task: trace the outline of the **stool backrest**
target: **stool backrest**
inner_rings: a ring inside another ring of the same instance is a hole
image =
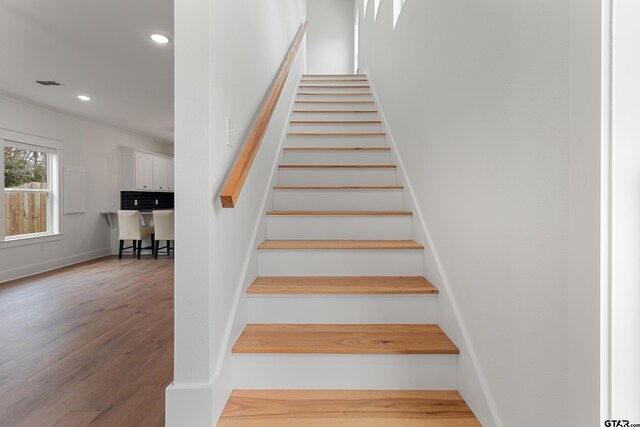
[[[155,232],[155,240],[174,240],[174,210],[157,210],[153,212],[153,216]]]
[[[119,240],[143,240],[142,231],[142,221],[140,212],[136,210],[118,210]]]

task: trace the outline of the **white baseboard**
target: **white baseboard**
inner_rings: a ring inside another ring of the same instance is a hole
[[[167,387],[165,397],[165,427],[181,427],[185,426],[194,427],[214,427],[214,418],[213,403],[214,391],[211,384],[202,385],[178,386],[172,384]]]
[[[18,267],[13,269],[0,272],[0,284],[12,280],[14,280],[42,273],[57,269],[86,261],[111,255],[111,247],[83,253],[29,265]]]

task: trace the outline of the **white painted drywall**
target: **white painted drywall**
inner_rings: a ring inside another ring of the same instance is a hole
[[[612,127],[613,133],[612,156],[612,284],[612,351],[611,355],[612,371],[611,381],[612,403],[612,418],[625,419],[633,423],[640,422],[640,233],[640,83],[640,58],[638,54],[640,3],[632,0],[618,0],[614,2],[613,39],[613,114]]]
[[[175,3],[176,99],[176,233],[182,240],[180,253],[176,253],[175,295],[176,299],[174,382],[167,392],[167,426],[211,426],[214,404],[226,400],[229,390],[219,384],[225,382],[224,378],[214,378],[216,364],[225,353],[228,333],[234,319],[234,307],[252,241],[254,228],[267,187],[270,173],[285,127],[296,82],[304,67],[305,51],[303,43],[252,169],[246,181],[237,206],[233,209],[222,209],[219,198],[222,185],[252,126],[284,56],[305,18],[305,2],[301,0],[239,1],[196,0]],[[226,145],[226,117],[233,120],[233,148]],[[200,404],[190,405],[195,394]],[[208,399],[214,389],[213,400]]]
[[[462,1],[408,0],[394,31],[392,19],[392,2],[382,2],[375,23],[370,9],[361,23],[360,63],[372,80],[396,142],[451,291],[447,297],[455,300],[498,416],[496,422],[506,426],[560,425],[585,419],[597,426],[599,405],[599,278],[600,10],[595,1],[573,3],[569,0],[517,1]],[[459,388],[474,407],[478,396],[465,391],[473,373],[466,368],[459,370]],[[569,226],[581,208],[587,209],[581,220]],[[568,404],[582,401],[582,415]],[[578,271],[580,265],[587,266],[586,281]],[[448,323],[451,314],[443,310],[441,321]],[[572,116],[570,106],[581,107]],[[582,345],[583,355],[573,352]],[[569,368],[574,363],[581,368],[576,371]],[[576,312],[582,306],[591,312]]]
[[[307,41],[307,69],[309,73],[319,74],[340,73],[353,73],[354,59],[354,0],[307,0],[307,16],[309,23]]]
[[[122,145],[168,155],[173,149],[170,144],[159,143],[150,139],[98,123],[80,119],[5,96],[0,96],[0,128],[63,141],[62,166],[85,168],[86,174],[86,209],[84,213],[61,215],[63,236],[61,240],[38,244],[3,248],[0,242],[0,282],[48,270],[99,256],[111,254],[111,231],[105,217],[100,215],[100,211],[112,211],[119,208],[120,198],[118,183],[118,147]],[[61,185],[65,182],[61,175]]]
[[[606,40],[603,40],[603,0],[570,0],[570,52],[567,57],[570,65],[570,99],[569,174],[568,271],[567,308],[568,326],[559,324],[558,328],[567,328],[567,358],[564,362],[568,377],[568,394],[567,417],[570,425],[601,426],[601,374],[601,335],[602,285],[601,233],[606,230],[606,206],[602,205],[603,178],[601,174],[606,173],[602,134],[606,125],[602,105],[604,70],[606,70]]]

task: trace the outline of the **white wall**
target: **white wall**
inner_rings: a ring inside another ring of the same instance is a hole
[[[382,1],[376,22],[373,18],[374,1],[369,2],[366,20],[360,22],[360,64],[369,74],[397,144],[451,291],[448,297],[455,300],[488,391],[497,409],[496,423],[506,426],[560,425],[586,419],[585,425],[598,425],[599,397],[599,276],[600,10],[596,2],[502,0],[406,1],[395,31],[392,22],[392,1]],[[474,409],[481,409],[474,394],[462,391]],[[469,371],[460,370],[458,384],[466,384]],[[581,208],[585,209],[581,220],[569,227]],[[568,403],[581,403],[582,413]],[[571,116],[571,106],[583,108]]]
[[[309,22],[307,41],[307,68],[309,73],[321,74],[340,73],[354,73],[354,0],[307,0],[307,15]]]
[[[612,284],[612,378],[612,418],[627,419],[636,424],[640,419],[640,265],[638,258],[640,253],[640,121],[640,84],[638,78],[640,74],[640,58],[638,54],[640,3],[632,0],[619,0],[614,2],[613,51],[613,91],[612,198],[613,202],[612,217]]]
[[[279,67],[305,16],[304,0],[260,0],[222,1],[199,0],[175,3],[176,101],[176,234],[181,242],[181,251],[176,253],[175,304],[176,323],[175,340],[174,382],[167,392],[167,421],[169,426],[210,426],[213,421],[213,403],[226,401],[228,393],[224,377],[216,377],[216,367],[225,355],[235,313],[234,306],[243,283],[245,265],[252,250],[252,237],[278,147],[282,139],[290,104],[299,75],[303,72],[305,53],[302,45],[253,167],[246,181],[237,206],[233,209],[222,209],[219,198],[224,179],[248,134]],[[226,116],[233,120],[235,146],[226,145]]]
[[[567,414],[571,424],[600,426],[601,389],[607,383],[600,377],[606,373],[601,369],[601,343],[605,344],[601,336],[601,317],[604,301],[602,297],[606,283],[601,283],[601,274],[606,274],[603,264],[605,257],[601,258],[602,235],[607,229],[606,207],[602,201],[606,187],[603,183],[607,160],[604,151],[602,134],[606,132],[606,113],[603,109],[603,89],[606,89],[607,49],[602,0],[570,0],[570,53],[568,57],[570,68],[570,128],[569,151],[569,216],[568,233],[569,243],[568,307],[567,311],[568,321],[567,336],[568,357],[565,363],[568,375],[568,401]]]
[[[33,105],[5,96],[0,96],[0,128],[63,141],[62,166],[85,168],[87,189],[86,212],[82,214],[61,215],[63,238],[57,241],[14,247],[0,247],[0,282],[54,268],[111,253],[111,232],[107,221],[99,212],[118,209],[120,199],[118,183],[118,146],[122,145],[169,155],[172,150],[171,145],[156,142],[144,137],[93,122],[76,118]],[[61,171],[61,186],[64,181]]]

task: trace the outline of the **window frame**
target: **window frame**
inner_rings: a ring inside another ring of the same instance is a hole
[[[2,193],[0,200],[0,248],[11,247],[57,240],[62,239],[62,185],[61,178],[63,141],[9,130],[0,128],[0,146],[4,155],[4,147],[12,147],[33,150],[47,153],[48,157],[47,168],[47,190],[12,190],[12,192],[30,192],[47,193],[47,232],[35,233],[12,236],[5,236],[4,201],[5,197],[4,178],[4,156],[0,166],[0,186]]]

